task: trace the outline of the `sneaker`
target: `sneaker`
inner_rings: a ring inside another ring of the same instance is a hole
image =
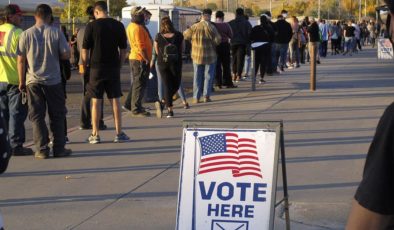
[[[183,107],[185,109],[189,109],[190,107],[188,103],[186,102]]]
[[[127,112],[131,112],[131,108],[127,108],[127,107],[123,105],[122,108],[124,110]]]
[[[100,136],[99,135],[95,135],[91,134],[88,139],[88,142],[91,144],[97,144],[101,142],[100,140]]]
[[[192,102],[193,104],[197,104],[201,102],[199,101],[201,100],[193,98]]]
[[[231,85],[227,85],[226,88],[237,88],[238,86],[233,84]]]
[[[316,62],[317,64],[321,64],[321,63],[318,59]]]
[[[123,132],[121,133],[116,135],[114,139],[115,144],[116,143],[120,143],[129,141],[131,139]]]
[[[106,130],[107,128],[108,127],[104,124],[100,124],[99,126],[99,130]]]
[[[294,66],[293,65],[289,65],[288,68],[289,69],[294,69]]]
[[[65,143],[68,144],[70,143],[70,141],[68,137],[66,135],[65,139]]]
[[[149,117],[150,115],[150,113],[146,111],[144,111],[135,113],[133,112],[131,115],[131,117],[138,117],[142,118],[145,117]]]
[[[49,156],[49,151],[37,151],[36,153],[35,151],[34,157],[37,159],[47,159]]]
[[[163,108],[162,103],[161,103],[158,101],[155,102],[156,112],[156,117],[158,118],[162,118],[162,114],[163,110],[162,112]]]
[[[173,111],[168,111],[168,113],[166,117],[169,118],[175,117],[174,116],[174,115]]]
[[[204,99],[204,103],[212,102],[212,101],[209,97],[205,97]]]
[[[92,129],[92,126],[90,125],[82,125],[78,128],[81,130],[87,130]]]
[[[65,149],[67,148],[63,149],[62,151],[54,151],[54,158],[66,157],[71,155],[72,154],[72,150],[70,149]]]
[[[300,65],[299,64],[294,67],[296,68],[300,68]]]
[[[262,84],[266,82],[265,80],[261,79],[259,80],[259,84]]]
[[[12,155],[15,156],[24,156],[33,155],[33,150],[31,148],[27,148],[20,146],[21,147],[17,147],[12,150]]]

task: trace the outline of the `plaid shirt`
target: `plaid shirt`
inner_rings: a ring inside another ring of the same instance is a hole
[[[207,65],[216,62],[217,58],[216,50],[216,46],[220,44],[221,40],[221,37],[215,26],[211,23],[203,20],[195,24],[188,29],[184,32],[184,36],[185,40],[191,40],[192,46],[192,52],[191,56],[195,64],[200,64]]]

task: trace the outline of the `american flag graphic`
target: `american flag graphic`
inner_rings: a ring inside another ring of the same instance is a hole
[[[218,171],[231,170],[233,177],[252,176],[262,177],[256,145],[256,141],[249,138],[241,138],[235,133],[219,133],[216,134],[200,137],[199,140],[201,148],[201,158],[199,170],[199,175]]]

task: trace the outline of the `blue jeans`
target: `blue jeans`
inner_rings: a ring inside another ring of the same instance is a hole
[[[161,75],[159,69],[158,71],[157,62],[155,66],[156,70],[156,74],[158,82],[158,95],[159,101],[162,101],[164,97],[164,86]],[[182,101],[184,102],[186,101],[186,97],[183,84],[183,80],[181,78],[181,83],[179,88],[177,92],[179,95]]]
[[[22,95],[19,90],[17,85],[13,85],[6,83],[1,82],[0,85],[0,99],[3,104],[5,108],[4,113],[5,119],[7,122],[8,128],[8,132],[10,143],[11,148],[13,149],[17,147],[22,147],[25,140],[25,130],[24,123],[27,117],[27,104],[22,104]]]
[[[216,69],[216,62],[207,65],[201,64],[197,64],[193,63],[194,71],[193,92],[193,98],[199,100],[202,94],[205,97],[210,97],[211,92],[213,85],[214,76]]]
[[[247,78],[249,75],[251,64],[251,55],[246,55],[244,67],[245,75]]]
[[[345,37],[345,46],[346,50],[345,51],[351,54],[353,52],[354,46],[354,41],[352,40],[355,40],[351,37]]]
[[[272,54],[274,55],[273,62],[273,70],[276,70],[279,64],[280,67],[284,67],[286,63],[287,53],[289,44],[286,43],[286,44],[275,43],[275,52]]]

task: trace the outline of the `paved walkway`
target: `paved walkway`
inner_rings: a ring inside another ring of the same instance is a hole
[[[394,63],[381,63],[376,60],[374,50],[369,49],[351,57],[336,56],[321,60],[323,64],[318,66],[317,92],[309,92],[309,67],[305,66],[288,72],[284,75],[268,77],[266,85],[259,85],[256,92],[250,92],[250,82],[242,82],[237,89],[224,89],[214,94],[212,103],[194,105],[186,111],[179,104],[175,109],[175,119],[131,118],[128,113],[123,114],[125,131],[132,139],[130,143],[113,144],[114,132],[112,119],[108,119],[109,130],[102,132],[101,136],[104,143],[97,145],[88,145],[84,141],[90,132],[73,129],[69,135],[71,143],[67,146],[75,151],[72,157],[61,159],[35,160],[31,157],[15,157],[11,159],[9,171],[0,177],[0,209],[8,229],[174,229],[178,186],[181,134],[181,120],[188,119],[284,120],[292,225],[293,229],[343,229],[349,209],[352,196],[360,179],[367,150],[379,118],[385,107],[393,101],[394,91]],[[283,220],[278,209],[275,229],[283,229]]]

